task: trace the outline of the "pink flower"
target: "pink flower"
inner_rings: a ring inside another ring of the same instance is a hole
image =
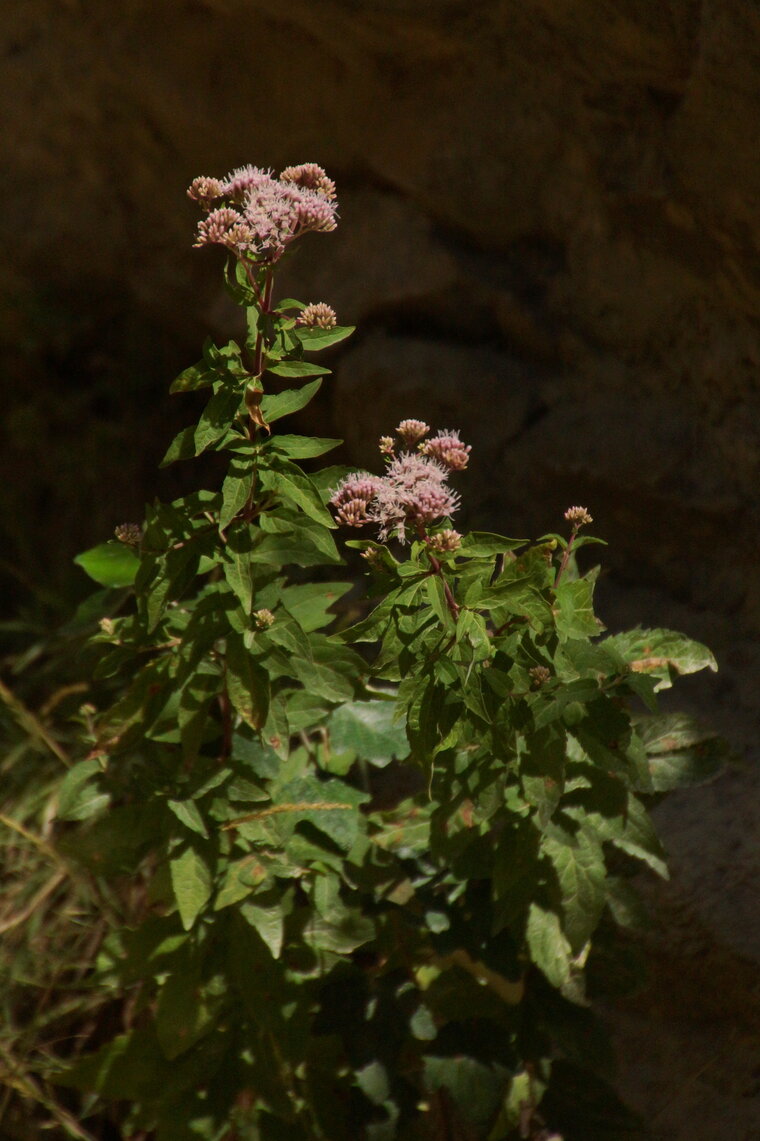
[[[467,467],[471,445],[466,445],[460,440],[458,431],[452,430],[440,431],[437,436],[423,443],[420,449],[424,455],[437,460],[451,471],[463,470]]]
[[[280,180],[284,182],[292,182],[301,188],[314,190],[330,200],[335,199],[336,193],[335,183],[329,178],[322,167],[314,163],[306,163],[301,165],[287,167],[280,173]]]

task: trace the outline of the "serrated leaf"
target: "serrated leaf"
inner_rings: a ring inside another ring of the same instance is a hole
[[[330,529],[335,529],[336,525],[332,516],[323,505],[319,493],[307,475],[293,465],[289,465],[287,470],[281,470],[279,465],[288,461],[278,461],[278,469],[265,469],[260,474],[262,487],[279,495],[287,502],[293,503],[314,521]]]
[[[653,789],[658,792],[699,784],[708,781],[718,774],[723,766],[727,750],[726,744],[714,734],[703,729],[689,716],[681,714],[638,719],[636,723],[637,730],[647,754],[647,761]]]
[[[571,947],[562,930],[559,918],[556,914],[533,902],[529,909],[526,930],[526,936],[532,960],[544,974],[552,986],[559,988],[569,981],[571,970]]]
[[[73,561],[85,571],[91,579],[103,586],[114,588],[130,586],[134,583],[140,564],[140,559],[132,548],[119,541],[110,541],[94,547],[76,556]]]
[[[594,616],[593,605],[593,583],[586,579],[579,579],[574,581],[564,581],[555,589],[555,620],[558,633],[563,637],[569,639],[579,639],[598,635],[603,628]]]
[[[255,585],[254,569],[252,560],[253,550],[253,537],[250,527],[240,526],[230,532],[224,550],[224,560],[222,565],[226,581],[236,596],[246,616],[251,614]]]
[[[234,707],[246,723],[258,731],[266,722],[269,705],[269,675],[262,665],[257,662],[245,645],[241,636],[237,634],[230,634],[227,639],[226,668],[225,676],[228,695]]]
[[[177,904],[183,928],[189,930],[210,898],[212,887],[212,879],[210,870],[206,862],[192,845],[170,860],[170,871],[172,887]]]
[[[589,940],[597,925],[606,901],[605,882],[606,871],[601,845],[581,829],[573,837],[566,833],[564,840],[559,829],[551,835],[545,836],[542,841],[542,850],[549,858],[554,868],[560,888],[560,899],[563,916],[563,927],[574,953],[578,954]]]
[[[714,656],[707,647],[677,632],[667,629],[637,629],[606,638],[602,645],[611,647],[622,656],[634,672],[646,673],[658,679],[656,690],[671,688],[673,674],[690,674],[706,668],[716,672],[718,667]]]
[[[219,531],[224,531],[232,520],[242,511],[248,501],[253,484],[254,469],[252,459],[249,455],[249,457],[233,458],[222,486],[222,504],[219,520]]]

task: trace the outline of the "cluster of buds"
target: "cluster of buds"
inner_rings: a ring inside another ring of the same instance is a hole
[[[125,523],[117,526],[114,531],[115,538],[126,545],[135,547],[139,546],[142,540],[142,531],[140,525],[133,523]]]
[[[438,532],[431,537],[429,541],[429,545],[432,550],[439,554],[443,554],[450,553],[459,549],[461,545],[461,535],[455,530],[448,528]]]
[[[286,168],[277,179],[268,171],[250,165],[234,170],[223,180],[202,176],[193,179],[187,194],[201,206],[207,216],[199,223],[195,245],[220,244],[231,250],[236,256],[267,264],[276,262],[294,239],[309,231],[326,232],[336,229],[337,219],[334,184],[317,164],[308,163]]]
[[[593,522],[592,517],[586,508],[581,506],[573,506],[564,511],[564,518],[572,524],[573,531],[579,530],[582,526],[587,525]]]
[[[264,630],[272,626],[275,620],[275,616],[269,608],[263,608],[254,612],[253,616],[256,626],[259,630]]]
[[[535,688],[539,688],[550,680],[551,676],[551,672],[547,667],[538,665],[530,668],[528,672],[532,680],[532,684]]]
[[[437,436],[420,444],[420,450],[422,454],[439,462],[451,471],[461,471],[467,467],[471,445],[466,445],[460,440],[458,431],[445,431],[439,432]]]
[[[429,442],[446,441],[439,454],[423,454],[409,450],[396,455],[394,437],[382,437],[380,444],[381,451],[389,461],[384,477],[377,477],[365,472],[358,473],[343,480],[334,490],[330,501],[339,523],[356,527],[369,523],[378,523],[381,542],[394,536],[404,543],[409,528],[415,535],[423,535],[430,526],[451,515],[459,506],[459,496],[446,484],[450,473],[465,467],[470,448],[459,441],[458,432],[445,432]],[[406,449],[414,448],[431,430],[421,420],[403,420],[395,431]],[[442,544],[435,548],[442,553],[457,549],[461,538],[457,533],[449,529],[432,538],[431,542]],[[453,464],[446,461],[452,454],[454,458]],[[450,445],[452,441],[458,446],[453,451]]]
[[[334,328],[337,323],[337,317],[335,312],[330,306],[323,302],[308,304],[301,311],[296,320],[296,325],[326,329]]]

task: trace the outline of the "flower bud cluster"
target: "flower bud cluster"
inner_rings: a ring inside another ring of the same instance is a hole
[[[114,535],[117,540],[129,546],[139,546],[142,540],[142,531],[140,525],[133,523],[125,523],[117,526],[114,531]]]
[[[572,524],[574,530],[578,530],[582,526],[587,525],[593,522],[593,518],[585,507],[579,506],[573,506],[564,511],[564,518]]]
[[[467,468],[471,446],[465,444],[460,440],[458,431],[443,430],[435,437],[422,443],[419,448],[423,455],[436,460],[452,471],[459,471]]]
[[[337,323],[337,317],[335,311],[327,304],[323,302],[307,304],[297,317],[296,322],[297,326],[316,327],[326,329],[334,328]]]
[[[335,488],[330,501],[339,523],[357,527],[369,523],[378,523],[381,542],[393,537],[405,542],[409,528],[416,535],[424,534],[431,525],[451,515],[459,507],[459,496],[446,484],[450,473],[465,466],[470,447],[460,441],[457,432],[439,434],[438,438],[447,442],[440,450],[442,458],[407,450],[396,456],[393,437],[381,437],[380,450],[389,460],[385,476],[376,477],[364,472],[348,477]],[[431,429],[421,421],[405,420],[395,430],[406,448],[414,447]],[[457,549],[461,536],[449,529],[432,538],[441,553]],[[445,462],[448,455],[454,455],[454,463]]]
[[[237,256],[268,264],[277,261],[294,239],[309,231],[326,232],[336,228],[337,218],[334,184],[320,166],[309,163],[286,168],[277,179],[271,172],[252,166],[241,167],[229,174],[225,180],[201,176],[194,179],[188,190],[188,196],[197,201],[207,215],[199,224],[195,245],[220,244],[229,249]]]

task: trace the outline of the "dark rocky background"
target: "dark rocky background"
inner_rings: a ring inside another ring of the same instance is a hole
[[[0,453],[0,579],[7,609],[40,591],[61,614],[86,588],[70,557],[140,515],[147,497],[172,495],[183,475],[154,473],[170,435],[193,417],[189,399],[166,396],[168,380],[197,357],[202,337],[234,334],[236,316],[221,291],[219,253],[190,249],[196,214],[184,188],[199,173],[222,175],[236,165],[319,161],[338,182],[342,222],[335,236],[309,238],[279,282],[283,292],[333,304],[342,322],[360,325],[312,417],[313,428],[346,438],[346,461],[372,464],[376,438],[406,415],[461,429],[474,448],[466,490],[469,521],[528,536],[559,528],[563,508],[582,502],[609,543],[601,611],[610,623],[670,624],[712,644],[722,673],[684,688],[684,703],[725,730],[743,761],[714,786],[670,798],[659,814],[676,863],[673,887],[653,894],[661,923],[650,939],[658,971],[647,997],[614,1016],[627,1061],[623,1083],[664,1139],[756,1141],[760,1138],[758,755],[760,593],[757,488],[760,431],[760,8],[743,0],[166,0],[20,0],[8,6],[0,33],[0,137],[5,143],[0,314],[4,423]]]

